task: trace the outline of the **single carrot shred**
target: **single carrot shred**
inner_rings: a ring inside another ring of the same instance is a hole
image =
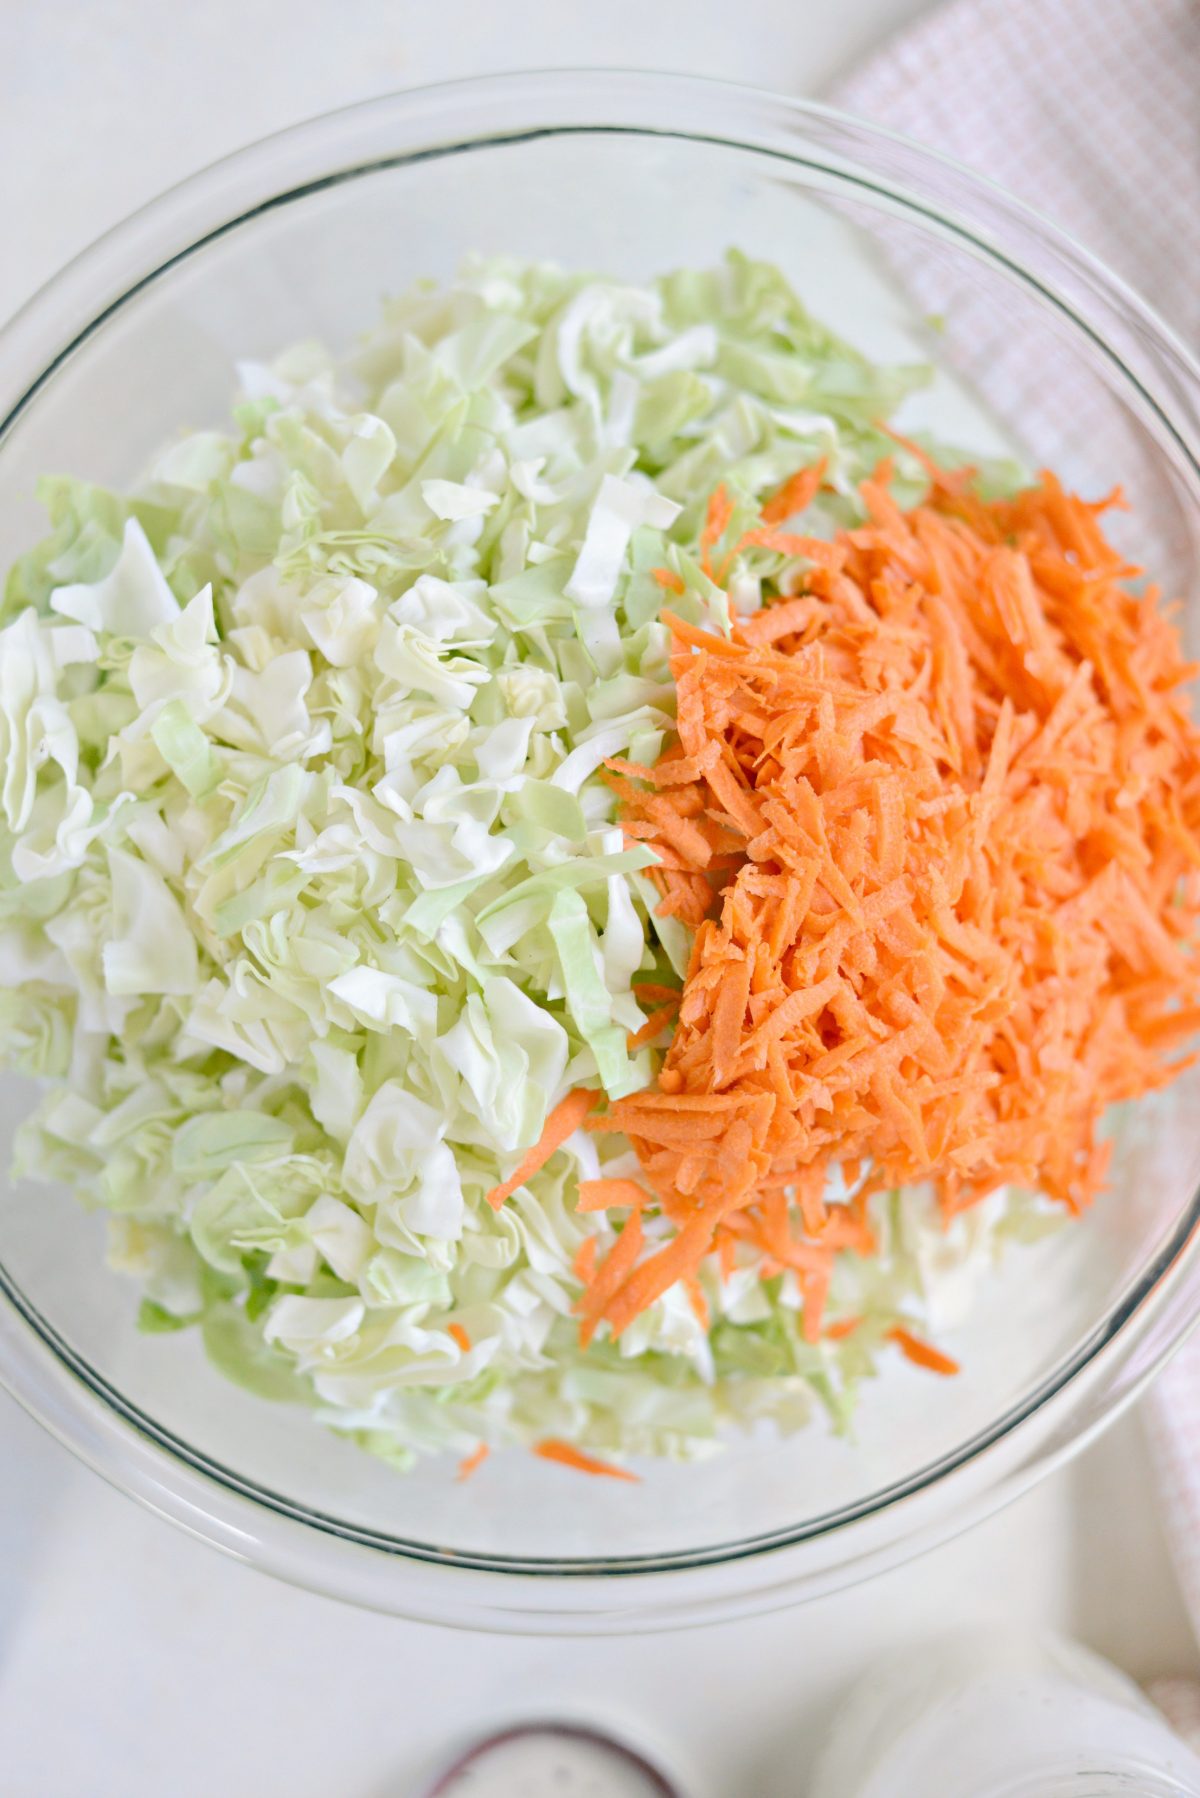
[[[512,1176],[486,1193],[487,1201],[496,1211],[527,1180],[542,1167],[582,1123],[599,1098],[599,1092],[587,1089],[580,1089],[567,1095],[549,1114],[539,1140],[524,1156]]]
[[[668,569],[660,567],[651,571],[652,577],[658,586],[665,590],[680,594],[684,592],[684,582],[679,575]]]
[[[650,846],[660,909],[694,934],[672,1039],[653,1087],[618,1100],[588,1126],[627,1134],[674,1235],[644,1254],[639,1208],[583,1295],[584,1340],[604,1321],[615,1337],[677,1280],[689,1291],[714,1249],[727,1276],[743,1243],[775,1274],[790,1269],[800,1283],[805,1333],[839,1340],[858,1320],[821,1321],[836,1255],[874,1252],[869,1195],[892,1186],[932,1185],[948,1219],[1005,1183],[1038,1189],[1076,1213],[1103,1185],[1107,1154],[1096,1133],[1106,1107],[1163,1085],[1200,1011],[1200,738],[1181,689],[1190,677],[1175,628],[1100,529],[1105,505],[1069,495],[1051,473],[1009,499],[981,499],[968,471],[945,472],[907,443],[931,481],[927,500],[905,513],[891,495],[886,462],[862,488],[866,521],[822,544],[782,528],[815,497],[824,469],[802,469],[765,504],[761,524],[727,547],[734,502],[722,487],[710,499],[700,539],[701,567],[718,580],[744,548],[767,547],[808,563],[779,598],[722,636],[662,611],[672,639],[678,735],[653,770],[617,760],[608,773],[629,843]],[[897,1325],[892,1340],[918,1364],[949,1374],[955,1363]],[[834,1174],[852,1197],[835,1205],[824,1198]]]
[[[701,565],[704,573],[713,579],[714,572],[711,560],[711,552],[724,533],[732,516],[733,504],[724,486],[720,485],[714,491],[708,503],[705,521],[700,538]]]
[[[618,1178],[602,1178],[578,1183],[576,1210],[580,1212],[590,1212],[606,1210],[612,1207],[638,1207],[648,1200],[648,1193],[633,1180]]]
[[[961,1371],[959,1363],[903,1327],[896,1324],[887,1331],[888,1338],[896,1344],[907,1359],[915,1365],[944,1376],[953,1376]]]
[[[640,1003],[672,1003],[677,1007],[682,996],[679,990],[665,985],[649,982],[635,982],[632,988],[633,993]]]
[[[568,1442],[555,1438],[547,1438],[535,1443],[532,1452],[541,1458],[589,1475],[612,1478],[633,1483],[639,1483],[638,1476],[627,1470],[603,1461],[580,1450]]]
[[[488,1444],[480,1442],[477,1448],[460,1461],[457,1471],[457,1478],[460,1482],[469,1479],[478,1469],[488,1457],[490,1452]]]
[[[638,1030],[629,1032],[627,1036],[627,1050],[632,1053],[646,1044],[654,1041],[673,1021],[678,1010],[678,999],[674,998],[670,1003],[665,1004],[653,1012]]]
[[[827,460],[823,456],[815,463],[791,476],[761,508],[761,517],[765,525],[776,525],[801,512],[812,502],[820,488],[826,472]]]
[[[576,1278],[584,1285],[589,1284],[594,1274],[597,1249],[597,1242],[595,1236],[589,1235],[580,1244],[573,1259],[572,1268]]]
[[[708,1330],[710,1317],[708,1301],[696,1273],[688,1273],[683,1276],[683,1283],[691,1307],[702,1328]]]
[[[824,1325],[823,1334],[827,1339],[835,1341],[846,1339],[857,1331],[863,1322],[862,1318],[858,1316],[848,1316],[828,1322]]]
[[[453,1339],[464,1354],[470,1352],[472,1348],[472,1340],[466,1328],[455,1321],[447,1325],[447,1332]]]

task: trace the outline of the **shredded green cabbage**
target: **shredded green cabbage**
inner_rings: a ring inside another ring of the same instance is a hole
[[[419,284],[342,360],[305,344],[268,366],[244,364],[231,429],[186,435],[165,450],[132,500],[60,477],[41,485],[53,533],[10,571],[0,629],[0,1045],[9,1065],[49,1083],[17,1152],[22,1171],[69,1183],[109,1215],[111,1263],[141,1279],[145,1330],[197,1327],[221,1372],[264,1396],[302,1403],[388,1459],[556,1434],[600,1450],[691,1457],[710,1452],[728,1421],[801,1425],[815,1397],[839,1419],[885,1328],[922,1286],[924,1249],[895,1220],[875,1261],[839,1266],[833,1300],[868,1319],[845,1343],[804,1343],[795,1278],[705,1270],[711,1335],[681,1292],[668,1292],[618,1342],[577,1348],[574,1259],[587,1232],[614,1240],[608,1220],[574,1211],[576,1180],[634,1171],[622,1144],[580,1132],[496,1214],[483,1195],[514,1168],[558,1098],[583,1083],[619,1097],[653,1078],[654,1056],[625,1046],[644,1018],[632,984],[678,980],[688,953],[683,930],[652,915],[644,851],[626,849],[599,767],[612,754],[653,761],[672,728],[673,696],[655,567],[680,577],[676,611],[727,630],[727,607],[693,554],[709,492],[722,481],[742,509],[820,455],[833,486],[806,515],[806,530],[828,532],[855,516],[857,483],[894,444],[875,428],[924,374],[872,366],[809,316],[777,270],[732,254],[722,267],[637,287],[510,261],[478,262],[449,287]],[[780,558],[759,548],[733,572],[733,603],[752,610]]]

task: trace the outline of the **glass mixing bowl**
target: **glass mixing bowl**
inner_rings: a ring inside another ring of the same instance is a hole
[[[445,276],[472,249],[544,257],[631,277],[716,259],[730,243],[780,262],[816,310],[879,357],[925,356],[929,337],[894,271],[918,272],[922,312],[981,305],[1053,385],[1007,421],[990,418],[953,362],[954,329],[942,340],[947,370],[906,417],[985,450],[1014,436],[1033,463],[1050,459],[1068,480],[1094,493],[1122,480],[1135,503],[1123,529],[1137,559],[1163,565],[1200,623],[1200,382],[1193,364],[1131,293],[1037,217],[952,164],[824,109],[710,83],[658,76],[554,73],[455,84],[370,102],[269,139],[188,181],[101,240],[37,296],[0,339],[0,546],[5,562],[41,530],[32,490],[39,474],[61,470],[121,486],[178,427],[219,423],[230,401],[234,358],[267,356],[306,336],[344,343],[372,318],[380,297],[422,274]],[[460,1486],[442,1463],[403,1476],[315,1427],[304,1414],[251,1399],[209,1369],[192,1334],[147,1338],[133,1328],[138,1294],[102,1264],[102,1227],[65,1192],[8,1185],[0,1195],[0,1376],[19,1400],[107,1478],[194,1534],[274,1573],[370,1607],[477,1628],[615,1630],[705,1620],[827,1592],[956,1531],[1063,1459],[1131,1399],[1187,1330],[1200,1299],[1196,1231],[1200,1213],[1200,1072],[1191,1073],[1123,1130],[1111,1191],[1085,1221],[1007,1256],[952,1339],[964,1377],[937,1382],[897,1360],[864,1392],[852,1441],[814,1427],[788,1440],[749,1435],[703,1466],[643,1465],[640,1485],[584,1479],[518,1452],[494,1457],[485,1475]],[[2,1093],[9,1128],[29,1105],[29,1090],[12,1082]]]

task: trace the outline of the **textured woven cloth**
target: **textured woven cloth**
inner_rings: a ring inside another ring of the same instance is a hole
[[[1002,185],[1057,223],[1148,299],[1192,351],[1200,349],[1200,0],[953,0],[887,45],[832,96],[838,104],[942,150]],[[923,307],[946,307],[951,345],[975,384],[1018,434],[1033,421],[1037,443],[1061,448],[1067,461],[1082,432],[1091,433],[1101,461],[1116,423],[1086,382],[1033,356],[1018,332],[998,330],[991,299],[978,291],[932,292],[935,275],[900,249],[895,260],[905,282]],[[1195,1335],[1158,1380],[1145,1407],[1168,1535],[1193,1623],[1200,1635],[1200,1335]],[[1164,541],[1179,520],[1153,519]]]
[[[1195,0],[956,0],[926,16],[855,73],[833,97],[839,104],[941,150],[998,183],[1052,219],[1143,295],[1193,348],[1200,344],[1200,7]]]

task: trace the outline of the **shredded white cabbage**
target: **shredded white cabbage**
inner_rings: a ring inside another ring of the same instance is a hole
[[[485,1201],[569,1089],[598,1083],[614,1098],[650,1081],[655,1058],[625,1046],[643,1019],[633,982],[673,980],[688,949],[678,925],[651,917],[643,851],[624,847],[600,764],[615,753],[653,761],[672,728],[673,700],[656,567],[678,576],[677,612],[727,630],[727,606],[692,554],[709,492],[720,480],[743,508],[821,454],[834,482],[807,524],[825,530],[852,516],[854,485],[892,445],[875,428],[920,374],[873,368],[807,315],[778,272],[733,255],[723,267],[632,288],[508,261],[476,264],[450,287],[417,286],[346,359],[305,345],[268,368],[244,364],[233,425],[170,444],[133,500],[62,478],[42,484],[54,532],[11,571],[0,634],[0,1039],[9,1064],[50,1082],[18,1153],[24,1170],[68,1182],[110,1214],[112,1264],[142,1279],[146,1329],[199,1324],[216,1365],[259,1393],[314,1405],[321,1419],[391,1458],[553,1434],[618,1453],[705,1454],[728,1419],[801,1423],[813,1393],[837,1410],[870,1349],[802,1341],[794,1281],[705,1270],[712,1333],[670,1292],[617,1343],[577,1348],[575,1255],[589,1231],[611,1244],[612,1225],[573,1209],[576,1179],[630,1170],[622,1143],[580,1132],[496,1214]],[[919,1287],[920,1253],[893,1231],[868,1278],[846,1270],[847,1303],[886,1322]],[[739,603],[751,603],[779,558],[757,550],[735,574]]]

